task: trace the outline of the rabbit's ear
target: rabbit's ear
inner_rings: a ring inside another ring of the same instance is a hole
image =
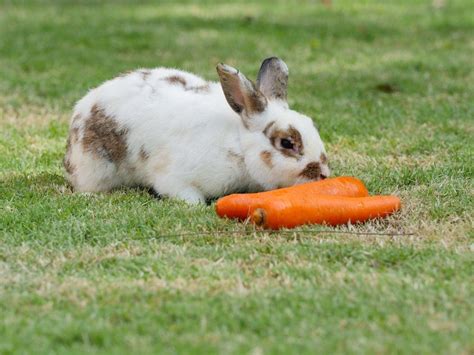
[[[263,61],[259,71],[257,82],[257,87],[264,95],[270,99],[277,99],[287,102],[287,96],[288,74],[288,68],[284,61],[276,57],[270,57]]]
[[[265,111],[267,103],[265,96],[260,91],[256,89],[255,85],[236,69],[222,63],[217,65],[217,70],[225,96],[229,104],[234,111],[240,114],[245,113],[245,116],[247,116]]]

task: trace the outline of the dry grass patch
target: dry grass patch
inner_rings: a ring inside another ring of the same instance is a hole
[[[58,123],[67,124],[69,121],[69,114],[54,108],[50,107],[27,105],[16,107],[5,104],[5,99],[0,98],[0,127],[5,129],[9,126],[12,126],[21,129],[29,127],[42,128],[46,127],[53,121]]]

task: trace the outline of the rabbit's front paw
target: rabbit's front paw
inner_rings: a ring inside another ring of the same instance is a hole
[[[176,195],[177,198],[185,201],[190,204],[194,204],[205,203],[205,198],[201,192],[197,189],[194,187],[187,187],[178,192]]]

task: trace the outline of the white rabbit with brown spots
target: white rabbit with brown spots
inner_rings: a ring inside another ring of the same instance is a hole
[[[163,68],[135,71],[106,82],[91,91],[76,104],[71,122],[64,165],[67,178],[77,192],[106,192],[120,186],[143,186],[153,188],[158,194],[195,203],[234,192],[268,190],[327,177],[329,173],[324,146],[311,119],[290,109],[286,100],[287,94],[288,68],[282,60],[274,57],[263,61],[255,85],[235,68],[222,64],[217,66],[220,83],[207,81],[195,75],[179,70]]]

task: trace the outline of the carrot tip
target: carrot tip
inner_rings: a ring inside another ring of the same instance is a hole
[[[252,214],[252,222],[258,226],[261,226],[265,224],[266,218],[266,214],[265,210],[261,208],[257,208]]]

